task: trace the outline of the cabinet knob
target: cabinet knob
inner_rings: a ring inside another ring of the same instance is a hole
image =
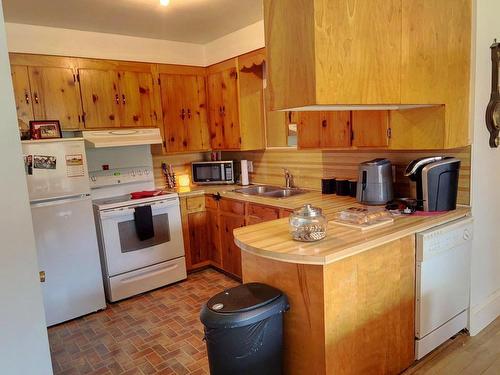
[[[119,104],[119,97],[117,93],[115,96],[116,105],[117,104]]]
[[[26,104],[30,104],[29,100],[29,96],[27,92],[25,92],[25,100]]]
[[[126,102],[126,98],[124,94],[122,94],[122,102],[125,106]]]
[[[38,94],[36,93],[34,93],[34,99],[36,104],[40,103],[39,102]]]
[[[181,109],[180,116],[180,117],[183,121],[185,117],[185,109],[183,109],[185,108]]]
[[[187,116],[190,120],[191,116],[191,112],[190,109],[187,109]]]

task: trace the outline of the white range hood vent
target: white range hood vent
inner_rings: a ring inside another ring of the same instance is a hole
[[[141,145],[161,144],[163,142],[159,128],[149,128],[147,129],[122,129],[110,130],[88,131],[82,131],[82,136],[84,139],[87,147],[94,148],[119,147]]]
[[[311,105],[277,110],[280,111],[291,111],[295,112],[312,111],[346,111],[377,110],[403,110],[419,108],[424,108],[438,106],[433,104],[385,104],[381,105]]]

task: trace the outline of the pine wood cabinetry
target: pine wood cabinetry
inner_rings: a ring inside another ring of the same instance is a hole
[[[210,148],[208,138],[208,124],[206,106],[206,96],[205,77],[200,75],[174,74],[160,74],[161,97],[163,113],[163,125],[166,143],[167,151],[172,152],[195,151],[207,150]]]
[[[265,137],[264,133],[265,121],[263,74],[264,50],[259,50],[208,67],[208,79],[209,122],[211,145],[213,150],[253,150],[265,148]]]
[[[82,109],[80,99],[80,89],[77,80],[76,72],[73,68],[67,67],[52,67],[16,65],[12,65],[11,67],[15,99],[18,116],[19,126],[23,129],[29,129],[29,121],[34,120],[59,120],[63,130],[77,130],[83,127]]]
[[[186,257],[187,269],[192,270],[211,265],[228,273],[241,280],[241,251],[234,242],[233,229],[289,216],[292,211],[282,208],[220,197],[220,195],[208,194],[204,196],[180,197],[184,244]]]
[[[92,128],[129,127],[155,126],[156,122],[153,89],[153,77],[151,73],[143,72],[90,69],[79,69],[79,76],[81,88],[82,101],[85,117],[85,128]]]
[[[351,115],[350,111],[324,112],[316,111],[314,112],[298,112],[299,119],[297,128],[298,146],[304,149],[309,148],[313,149],[322,148],[345,148],[351,146]]]
[[[352,111],[352,146],[357,147],[370,147],[375,148],[382,147],[386,148],[389,144],[389,138],[391,135],[389,131],[389,116],[388,111]]]
[[[29,129],[29,121],[34,120],[31,91],[28,72],[28,67],[25,66],[11,65],[11,71],[15,100],[18,119],[19,124],[19,128],[25,131]]]
[[[393,104],[400,108],[391,111],[389,119],[390,127],[394,132],[383,143],[380,137],[373,147],[431,149],[455,148],[470,145],[469,97],[472,8],[472,0],[446,0],[442,1],[422,0],[357,1],[343,0],[264,0],[264,17],[268,64],[268,81],[271,110],[323,105],[338,106],[372,105],[384,110]],[[435,110],[427,110],[426,105],[433,106]],[[385,22],[373,22],[376,18]],[[429,136],[418,137],[418,133]]]

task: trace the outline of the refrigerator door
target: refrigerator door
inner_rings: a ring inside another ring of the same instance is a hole
[[[30,200],[32,202],[56,198],[66,197],[90,193],[87,163],[83,139],[68,139],[28,141],[23,141],[22,146]]]
[[[90,196],[82,198],[71,198],[42,203],[36,203],[31,205],[39,267],[41,274],[43,296],[47,325],[50,326],[105,308],[105,302],[100,262],[91,200]]]

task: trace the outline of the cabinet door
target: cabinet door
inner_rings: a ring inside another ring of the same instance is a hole
[[[207,208],[206,214],[207,236],[207,240],[209,255],[209,259],[213,261],[217,266],[222,266],[222,261],[220,243],[220,234],[219,217],[217,209],[213,209]]]
[[[26,66],[13,65],[11,68],[12,79],[19,126],[20,129],[25,130],[29,130],[29,121],[34,119],[33,113],[31,92],[29,80],[28,69]]]
[[[321,145],[320,112],[313,111],[311,112],[302,112],[298,113],[297,136],[298,147],[302,149],[309,148],[320,148]]]
[[[214,73],[208,75],[209,111],[209,120],[210,140],[212,149],[217,150],[224,149],[223,117],[222,114],[223,103],[222,88],[222,73]]]
[[[225,149],[241,149],[241,138],[239,122],[238,83],[237,82],[238,76],[236,68],[233,68],[222,71],[222,105],[223,127],[223,143]]]
[[[120,126],[129,126],[133,127],[148,126],[156,126],[154,110],[153,77],[150,73],[125,71],[117,73],[119,83],[120,121]]]
[[[184,107],[186,114],[185,120],[187,144],[187,149],[190,151],[197,151],[209,149],[208,138],[208,124],[206,106],[206,96],[205,79],[201,76],[187,75],[183,77],[183,93]]]
[[[358,147],[387,147],[389,140],[388,136],[389,122],[389,118],[388,111],[352,111],[352,145]]]
[[[82,102],[85,119],[85,128],[103,128],[116,127],[120,126],[119,113],[120,100],[118,87],[117,76],[116,72],[103,70],[80,69],[79,72]]]
[[[233,230],[237,228],[245,226],[245,217],[241,216],[229,215],[221,213],[220,216],[221,249],[222,257],[222,266],[224,270],[237,276],[242,277],[241,264],[241,251],[234,242]]]
[[[79,86],[76,77],[76,72],[70,68],[46,67],[29,67],[29,74],[33,100],[33,109],[35,120],[60,120],[61,129],[72,130],[81,128],[83,125],[81,117],[82,111]]]
[[[207,221],[207,212],[197,212],[188,214],[189,238],[190,253],[191,265],[195,265],[202,262],[209,260],[209,244],[207,241],[208,230]]]
[[[351,143],[351,111],[329,111],[327,112],[321,112],[321,148],[347,147],[350,147]]]
[[[161,88],[161,96],[163,115],[163,122],[167,151],[172,152],[186,151],[188,148],[184,119],[186,115],[183,104],[184,89],[183,76],[179,75],[174,75],[160,74]]]

